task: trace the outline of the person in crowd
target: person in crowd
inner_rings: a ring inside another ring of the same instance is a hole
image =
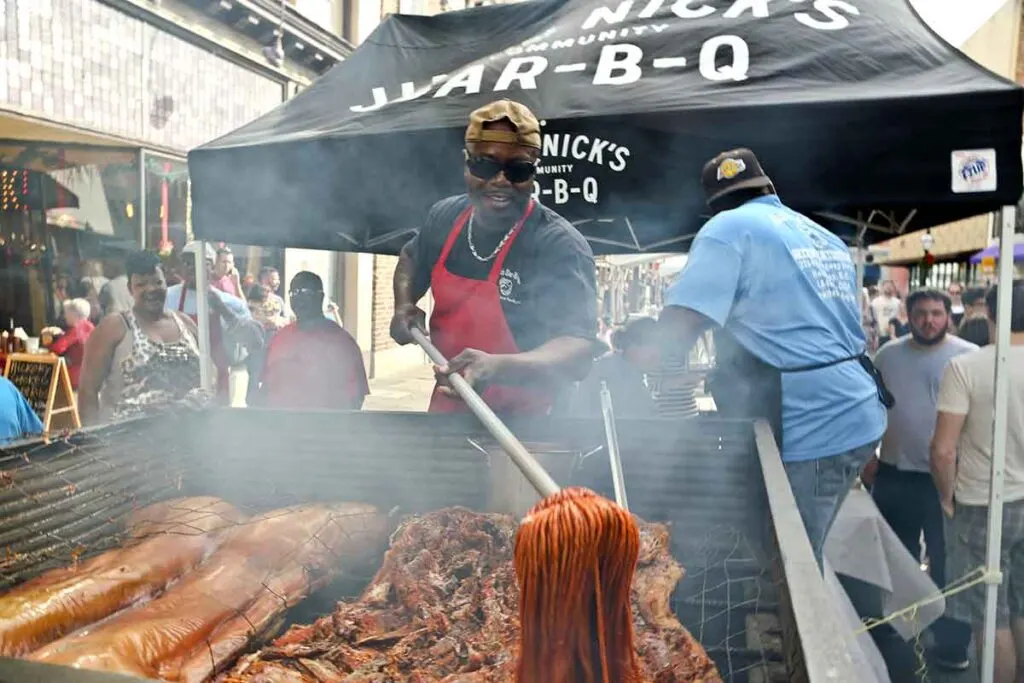
[[[271,316],[284,318],[288,322],[292,320],[292,315],[285,301],[278,293],[281,286],[281,280],[279,271],[276,268],[267,266],[261,269],[258,276],[258,284],[261,284],[266,289],[267,293],[266,299],[268,303],[268,310],[272,311]]]
[[[105,316],[86,342],[85,354],[79,382],[79,409],[83,424],[103,423],[161,409],[191,397],[199,397],[200,377],[200,360],[195,322],[176,310],[166,310],[166,283],[158,255],[140,250],[127,258],[126,273],[134,300],[133,308]]]
[[[964,316],[965,311],[965,307],[962,300],[964,289],[963,285],[959,282],[954,281],[949,284],[947,288],[947,293],[951,301],[951,328],[955,330],[959,325]]]
[[[26,399],[12,382],[5,377],[0,376],[0,446],[17,440],[42,434],[44,428],[40,419]]]
[[[307,271],[296,273],[290,284],[289,295],[297,320],[274,335],[267,350],[259,396],[261,405],[275,408],[298,409],[335,409],[360,410],[369,390],[362,354],[358,345],[349,333],[324,315],[324,287],[320,276]]]
[[[83,274],[78,283],[81,287],[81,291],[69,292],[73,298],[85,298],[90,304],[90,308],[94,315],[94,321],[99,320],[102,309],[99,294],[110,280],[104,275],[104,266],[102,262],[91,258],[83,263]]]
[[[871,304],[879,330],[879,338],[878,342],[879,348],[885,345],[890,340],[888,322],[898,315],[900,299],[893,280],[887,280],[882,282],[880,294],[872,300]]]
[[[612,344],[612,336],[616,330],[613,324],[610,316],[604,316],[599,320],[598,339],[610,349]]]
[[[989,331],[989,327],[987,318],[973,317],[965,317],[962,321],[957,331],[957,335],[961,338],[979,347],[987,346],[990,342]]]
[[[62,303],[73,297],[69,295],[70,278],[65,274],[56,272],[53,276],[52,298],[53,309],[58,318],[62,315]]]
[[[281,308],[266,285],[254,284],[248,291],[247,299],[251,315],[262,326],[268,335],[272,334],[288,325],[289,321],[283,314]]]
[[[233,253],[231,249],[225,246],[216,249],[212,285],[218,289],[237,298],[242,298],[243,292],[239,274],[235,266]]]
[[[247,301],[253,320],[261,327],[264,338],[264,344],[262,350],[250,353],[246,361],[248,373],[247,402],[253,405],[259,401],[258,392],[265,364],[265,353],[271,342],[274,334],[288,325],[289,321],[279,313],[278,307],[269,298],[268,286],[253,283],[247,291]]]
[[[947,332],[953,305],[949,296],[938,289],[920,289],[910,294],[905,302],[910,312],[910,335],[894,339],[879,350],[874,362],[895,398],[895,405],[889,412],[887,429],[882,441],[880,459],[870,462],[877,467],[874,476],[861,476],[865,482],[873,481],[872,495],[881,514],[915,559],[922,560],[921,536],[927,549],[929,572],[939,589],[946,587],[946,554],[943,533],[943,516],[938,492],[930,474],[930,445],[934,430],[938,391],[946,366],[951,360],[978,347]],[[969,668],[970,626],[942,616],[933,627],[936,645],[932,653],[933,661],[943,668],[960,671]]]
[[[962,301],[964,308],[964,313],[959,325],[968,320],[977,318],[986,321],[987,325],[988,315],[986,305],[986,299],[987,287],[971,287],[962,294]]]
[[[871,304],[873,298],[877,296],[877,288],[873,287],[863,288],[861,293],[860,300],[861,319],[862,331],[865,337],[865,345],[868,352],[873,354],[878,348],[879,333],[878,326],[878,322],[875,318],[874,310]]]
[[[901,301],[898,310],[897,315],[888,321],[888,336],[890,340],[897,340],[911,333],[911,326],[909,321],[907,307],[909,305]]]
[[[663,333],[663,363],[684,360],[703,331],[716,325],[715,344],[719,366],[711,393],[720,411],[736,417],[766,419],[772,427],[804,523],[819,563],[826,536],[855,478],[874,453],[886,428],[886,407],[892,400],[868,357],[862,328],[855,268],[848,248],[838,237],[782,203],[752,150],[741,148],[723,152],[704,164],[701,180],[712,215],[693,242],[686,266],[667,294],[659,323]]]
[[[222,291],[210,284],[207,289],[210,315],[210,340],[211,354],[217,373],[217,394],[223,399],[227,398],[230,367],[244,363],[245,351],[240,337],[246,336],[246,346],[252,346],[247,335],[240,334],[247,331],[241,321],[252,319],[245,301]],[[195,254],[199,248],[196,243],[191,243],[182,250],[182,268],[183,282],[166,288],[166,308],[186,314],[194,323],[198,321],[196,290]],[[215,251],[208,244],[205,251],[207,272],[211,284],[214,276]]]
[[[429,407],[432,412],[462,412],[467,408],[447,384],[446,376],[457,371],[482,392],[484,400],[497,412],[535,415],[548,413],[557,392],[585,376],[590,367],[593,342],[597,333],[596,267],[590,245],[569,222],[531,197],[541,144],[540,124],[532,112],[521,103],[499,100],[472,112],[465,135],[465,177],[468,193],[442,200],[433,206],[417,235],[403,248],[394,277],[395,309],[390,332],[398,344],[411,343],[411,328],[426,329],[425,314],[416,304],[430,287],[435,301],[429,328],[432,342],[450,362],[437,370],[438,382]]]
[[[128,286],[127,275],[122,272],[114,277],[101,288],[99,298],[102,316],[129,310],[134,306],[134,300]]]
[[[938,395],[938,414],[931,446],[931,468],[942,508],[946,515],[947,577],[956,581],[986,563],[986,535],[990,493],[990,475],[993,464],[993,431],[996,351],[994,344],[952,359],[944,372]],[[1000,566],[1002,579],[998,587],[996,607],[995,664],[994,683],[1013,683],[1021,680],[1024,638],[1024,441],[1024,281],[1017,280],[1012,283],[1011,338],[1005,370],[1010,374]],[[982,649],[987,584],[981,583],[946,597],[947,614],[972,625],[979,660]],[[997,287],[985,295],[991,334],[995,338]]]
[[[63,312],[67,327],[66,331],[61,328],[52,328],[51,332],[56,338],[49,348],[51,353],[64,357],[67,365],[69,377],[73,388],[77,389],[79,385],[79,379],[87,341],[95,328],[91,320],[91,306],[86,299],[78,298],[68,300],[63,303]]]
[[[616,417],[650,418],[657,415],[657,408],[646,382],[646,373],[659,370],[660,346],[657,331],[657,322],[653,317],[636,318],[614,333],[611,338],[613,353],[599,356],[586,378],[581,381],[575,397],[572,413],[577,416],[598,417],[602,415],[601,393],[602,383],[606,384],[612,399]]]
[[[327,299],[325,306],[327,317],[337,323],[339,327],[344,327],[344,323],[342,317],[340,308],[336,302]]]

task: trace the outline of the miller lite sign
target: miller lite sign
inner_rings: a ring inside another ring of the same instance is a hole
[[[961,150],[953,151],[951,156],[952,178],[952,191],[957,194],[966,193],[992,192],[997,189],[996,160],[996,149],[983,149],[981,150]]]

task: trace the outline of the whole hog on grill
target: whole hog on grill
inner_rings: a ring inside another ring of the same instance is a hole
[[[10,591],[0,598],[0,656],[20,656],[65,635],[160,593],[169,585],[196,567],[226,539],[226,534],[244,519],[244,515],[223,500],[211,497],[193,497],[163,502],[137,511],[128,521],[129,545],[109,551],[70,567],[53,570]]]
[[[239,526],[207,560],[156,599],[121,612],[99,624],[53,642],[32,653],[29,658],[41,662],[184,683],[202,683],[233,662],[242,652],[270,632],[283,612],[344,571],[363,567],[376,559],[387,540],[388,519],[371,506],[352,503],[288,507],[259,515]]]
[[[394,535],[380,571],[358,601],[339,603],[334,613],[308,626],[294,627],[268,647],[244,658],[227,674],[218,678],[219,683],[503,683],[514,680],[515,649],[518,638],[518,592],[512,559],[517,522],[510,516],[476,513],[466,509],[452,508],[407,519]],[[651,683],[721,683],[721,677],[705,650],[678,621],[670,609],[670,598],[684,570],[669,554],[670,535],[667,526],[642,523],[640,556],[632,588],[637,648]]]

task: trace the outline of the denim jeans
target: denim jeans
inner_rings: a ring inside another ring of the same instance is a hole
[[[879,442],[875,441],[848,451],[819,459],[784,463],[797,506],[803,520],[817,561],[820,568],[825,540],[841,505],[863,467],[876,452]]]

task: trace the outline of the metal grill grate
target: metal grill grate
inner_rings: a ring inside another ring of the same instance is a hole
[[[46,445],[35,443],[0,451],[0,537],[7,556],[0,568],[0,587],[10,587],[46,569],[118,545],[126,513],[158,500],[189,495],[218,495],[248,513],[315,501],[363,501],[388,511],[397,506],[402,513],[416,513],[456,505],[485,510],[491,486],[488,458],[480,450],[493,452],[493,444],[472,417],[376,413],[286,413],[250,409],[164,415],[85,433]],[[678,422],[654,420],[622,421],[618,429],[627,489],[634,512],[645,519],[673,524],[673,554],[687,570],[673,602],[680,619],[708,649],[727,681],[753,683],[786,680],[782,652],[799,650],[782,635],[775,546],[771,539],[768,511],[750,423],[700,417]],[[611,484],[602,423],[594,419],[510,424],[517,436],[549,453],[573,454],[573,464],[559,483],[586,485],[610,496]],[[346,586],[332,588],[300,606],[290,619],[305,623],[330,610],[331,600],[355,592],[351,575]]]

